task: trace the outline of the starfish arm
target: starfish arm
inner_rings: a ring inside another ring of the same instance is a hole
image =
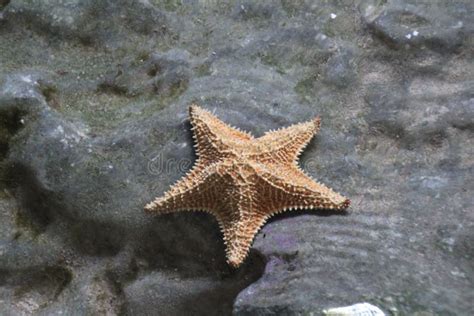
[[[190,121],[192,125],[193,135],[197,154],[201,161],[206,162],[214,162],[222,158],[226,157],[226,152],[232,148],[236,148],[253,139],[251,135],[245,132],[227,125],[209,112],[196,105],[191,105],[189,109],[190,115]]]
[[[234,267],[238,267],[244,260],[247,256],[255,236],[267,220],[267,215],[259,210],[259,205],[257,205],[254,196],[255,188],[249,186],[232,189],[239,191],[239,195],[231,200],[227,200],[220,210],[215,215],[224,236],[224,242],[226,246],[226,252],[227,262]]]
[[[265,211],[268,217],[286,210],[301,209],[326,209],[343,210],[349,207],[351,201],[324,185],[313,180],[297,167],[279,166],[275,166],[267,171],[260,173],[256,184],[260,188],[257,202],[261,205],[265,206]]]
[[[162,196],[157,198],[145,206],[145,211],[162,214],[180,211],[198,210],[210,212],[216,205],[216,203],[219,199],[219,186],[222,185],[222,180],[217,173],[214,172],[215,166],[211,166],[207,168],[201,167],[201,165],[196,165],[188,174],[176,183]]]
[[[236,267],[240,266],[247,256],[253,241],[258,232],[265,223],[268,217],[261,214],[254,214],[250,217],[228,222],[226,221],[222,221],[221,227],[224,237],[224,242],[226,246],[226,253],[227,261],[231,266]]]
[[[310,121],[293,125],[289,127],[265,133],[262,137],[256,139],[256,156],[260,161],[264,161],[280,163],[291,163],[295,164],[300,153],[313,137],[320,130],[320,118],[317,117]]]

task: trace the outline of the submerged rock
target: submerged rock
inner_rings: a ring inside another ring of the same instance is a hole
[[[464,18],[470,11],[468,3],[454,3],[449,7],[450,11],[462,14],[460,18],[447,12],[448,10],[438,3],[427,3],[423,5],[417,5],[399,1],[394,1],[381,8],[371,5],[364,4],[364,16],[369,26],[372,28],[376,35],[380,37],[390,45],[398,48],[421,47],[427,47],[435,50],[446,51],[455,50],[459,48],[466,39],[465,32],[472,32],[472,25],[466,25]]]
[[[185,314],[222,315],[317,314],[330,307],[369,302],[387,313],[472,314],[473,200],[472,194],[474,111],[472,49],[472,5],[470,0],[423,5],[415,1],[365,2],[356,8],[344,3],[283,1],[256,5],[245,0],[211,5],[199,2],[105,1],[6,1],[0,5],[0,314]],[[241,268],[233,271],[225,262],[224,247],[217,223],[205,213],[185,213],[154,217],[145,215],[143,205],[166,190],[191,167],[195,157],[187,111],[190,102],[197,102],[228,123],[258,135],[321,115],[323,128],[302,154],[300,162],[306,173],[352,199],[351,211],[343,217],[321,211],[286,213],[272,219],[258,234],[249,257]]]

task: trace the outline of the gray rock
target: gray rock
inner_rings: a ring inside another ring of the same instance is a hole
[[[131,60],[126,60],[119,64],[117,69],[106,75],[104,81],[99,84],[98,89],[108,92],[119,94],[123,94],[129,97],[139,95],[146,93],[158,95],[164,97],[169,97],[180,93],[188,85],[190,75],[189,52],[172,50],[164,54],[155,53],[150,55],[140,56]]]
[[[472,32],[472,22],[466,19],[469,16],[471,8],[467,3],[457,3],[448,8],[457,13],[461,16],[454,16],[441,6],[436,3],[414,4],[407,3],[403,1],[394,1],[380,8],[376,6],[365,3],[363,9],[366,20],[368,24],[376,34],[389,44],[398,48],[421,47],[428,47],[432,49],[444,51],[449,50],[454,50],[460,47],[466,38],[464,32]]]
[[[161,36],[170,31],[169,22],[165,14],[154,6],[146,2],[137,1],[133,3],[126,1],[64,1],[57,0],[48,2],[38,1],[15,1],[4,8],[4,18],[7,24],[6,28],[13,29],[19,24],[30,29],[34,32],[50,38],[59,38],[66,41],[77,41],[88,46],[94,43],[100,43],[112,45],[120,39],[122,32],[130,32],[137,35]]]
[[[345,88],[356,81],[354,66],[353,53],[349,50],[344,50],[346,51],[339,52],[334,56],[327,61],[325,72],[325,81],[329,84],[333,85],[340,88]]]
[[[391,313],[472,314],[473,288],[473,138],[474,126],[472,5],[469,1],[426,3],[416,1],[362,2],[356,6],[341,2],[264,2],[234,1],[230,3],[123,1],[8,1],[0,3],[0,103],[0,314],[30,314],[271,315],[320,314],[324,309],[367,302]],[[144,215],[143,206],[181,177],[196,160],[186,107],[196,101],[225,121],[260,136],[266,131],[322,115],[322,130],[301,155],[300,165],[310,175],[352,199],[352,206],[347,214],[337,215],[318,210],[282,214],[270,220],[258,235],[244,266],[234,271],[225,264],[223,240],[213,217],[200,213],[184,213],[161,216]]]

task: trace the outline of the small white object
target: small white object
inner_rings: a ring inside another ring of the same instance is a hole
[[[331,12],[330,17],[332,19],[334,19],[338,16],[336,14],[332,13]]]
[[[416,30],[415,29],[412,33],[412,35],[416,37],[417,35],[418,37],[419,32]]]
[[[30,75],[26,75],[28,76],[23,76],[21,77],[23,81],[27,83],[31,83],[33,82]]]
[[[323,310],[323,313],[328,316],[385,316],[384,312],[376,306],[372,305],[368,303],[360,303],[353,305],[344,307],[332,308],[327,310]]]
[[[113,169],[114,168],[113,165],[108,165],[108,166],[109,169]]]
[[[64,134],[64,128],[60,125],[58,125],[56,129],[52,132],[56,135],[60,135]]]
[[[457,24],[452,27],[454,28],[459,28],[463,27],[463,22],[462,21],[458,21],[458,23]]]
[[[324,34],[320,33],[314,37],[316,38],[314,39],[319,40],[326,40],[327,38],[328,37]]]
[[[411,39],[412,35],[413,34],[408,34],[404,36],[408,39]]]
[[[20,118],[20,122],[23,126],[25,123],[25,122],[23,118],[21,120]]]

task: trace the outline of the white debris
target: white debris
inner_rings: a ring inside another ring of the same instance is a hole
[[[57,129],[54,129],[52,134],[56,137],[61,136],[64,134],[64,128],[60,125],[59,125],[55,128]]]
[[[20,118],[20,122],[23,126],[25,124],[25,120],[22,118],[21,120]]]
[[[415,29],[412,33],[412,34],[414,37],[418,36],[419,32],[416,30]]]
[[[108,166],[109,169],[113,169],[114,168],[113,165],[108,165]]]
[[[32,83],[34,81],[32,80],[30,75],[26,75],[28,76],[21,76],[21,78],[24,82],[28,83]]]
[[[452,27],[454,28],[462,28],[463,26],[463,22],[462,21],[458,21],[458,23],[457,24]]]
[[[331,12],[330,17],[332,19],[334,19],[338,16],[336,14],[332,13]]]
[[[405,36],[407,39],[411,39],[412,35],[413,34],[408,33],[410,34],[405,35]]]
[[[323,40],[323,41],[327,39],[327,36],[326,35],[322,33],[318,33],[315,37],[315,40]]]
[[[454,276],[464,278],[466,277],[465,273],[462,272],[456,269],[457,270],[453,270],[449,272]]]
[[[327,310],[323,310],[323,313],[328,316],[385,316],[384,312],[379,308],[375,306],[368,303],[360,303],[353,305],[344,307],[332,308]]]

